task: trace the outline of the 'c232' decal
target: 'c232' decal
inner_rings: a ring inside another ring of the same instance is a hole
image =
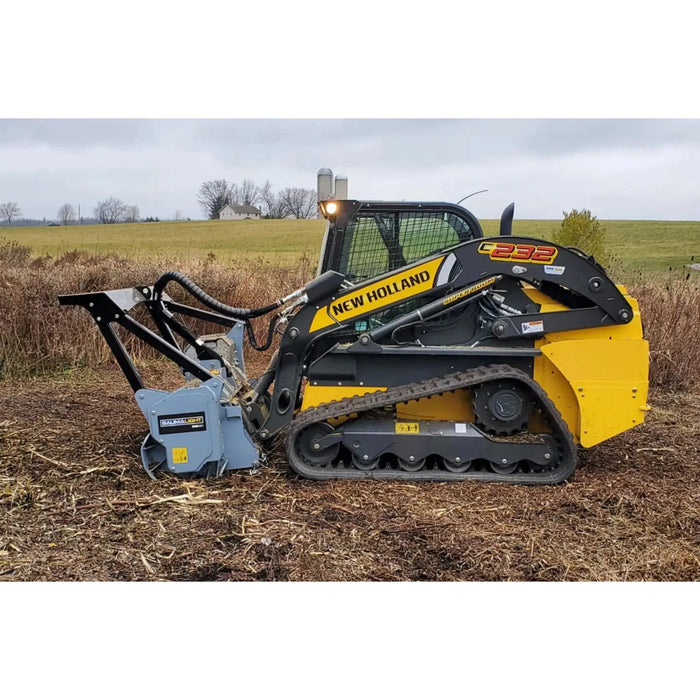
[[[557,256],[558,250],[555,246],[545,245],[519,244],[505,242],[485,241],[478,248],[479,253],[489,255],[491,260],[512,261],[527,261],[531,263],[542,264],[550,264]]]

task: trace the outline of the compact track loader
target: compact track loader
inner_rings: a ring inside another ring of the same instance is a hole
[[[597,261],[579,250],[511,234],[513,204],[503,214],[499,236],[485,239],[477,218],[456,204],[332,200],[319,203],[327,224],[317,278],[282,299],[258,309],[233,308],[212,298],[184,275],[169,271],[151,286],[60,296],[60,304],[83,306],[91,313],[131,386],[150,429],[141,449],[143,465],[153,479],[162,472],[188,477],[217,476],[229,470],[255,468],[261,463],[264,443],[285,430],[288,462],[299,475],[314,479],[480,480],[527,484],[561,484],[575,473],[578,445],[588,448],[643,422],[647,405],[648,350],[636,301],[612,282]],[[188,382],[173,392],[146,388],[115,327],[128,331],[178,365]],[[276,331],[282,336],[267,369],[256,381],[247,379],[242,351],[245,334],[255,349],[268,349]],[[227,329],[221,334],[197,337],[185,323],[188,318],[202,319]],[[168,285],[179,285],[200,303],[196,307],[177,302],[165,292]],[[271,315],[266,342],[259,344],[252,330],[251,319]],[[157,332],[134,319],[132,309],[144,304]]]

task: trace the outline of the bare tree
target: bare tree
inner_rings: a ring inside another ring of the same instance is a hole
[[[68,225],[72,221],[76,219],[76,213],[74,207],[69,203],[64,203],[59,209],[57,213],[57,217],[59,221],[63,226]]]
[[[100,201],[94,209],[94,216],[101,224],[112,224],[121,222],[125,220],[127,215],[127,206],[120,200],[110,196],[107,200]]]
[[[236,203],[245,206],[255,206],[260,200],[260,189],[252,180],[244,179],[241,185],[237,188],[236,197]]]
[[[7,202],[0,205],[0,219],[6,220],[8,224],[11,224],[13,220],[21,216],[21,210],[16,202]]]
[[[183,220],[182,210],[178,209],[177,209],[174,214],[173,219],[175,221],[179,221]]]
[[[288,210],[288,215],[298,219],[309,219],[315,217],[317,208],[316,190],[295,187],[293,188],[286,188],[280,193],[280,197],[284,203]]]
[[[127,205],[125,208],[125,221],[128,223],[133,223],[138,222],[140,218],[140,214],[139,209],[137,205]]]
[[[267,180],[260,190],[260,201],[262,202],[264,214],[270,218],[285,218],[289,215],[289,211],[285,201],[280,195],[273,190],[270,182]]]
[[[234,184],[230,184],[225,180],[205,181],[200,187],[197,194],[197,200],[205,213],[209,219],[219,219],[219,214],[221,210],[225,205],[234,203],[234,193],[237,188]]]

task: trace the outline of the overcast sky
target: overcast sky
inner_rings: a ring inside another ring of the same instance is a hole
[[[350,197],[361,199],[457,200],[476,190],[489,189],[464,203],[480,218],[496,218],[509,202],[516,201],[516,218],[559,218],[563,210],[588,208],[601,219],[700,220],[700,120],[469,120],[386,119],[382,120],[253,120],[105,120],[0,120],[0,202],[17,201],[25,217],[54,219],[61,203],[70,202],[89,217],[96,202],[111,195],[140,207],[141,215],[170,219],[179,208],[185,217],[204,218],[195,197],[202,181],[222,178],[239,183],[245,177],[262,184],[268,178],[276,189],[288,186],[315,187],[315,175],[320,166],[348,176]]]

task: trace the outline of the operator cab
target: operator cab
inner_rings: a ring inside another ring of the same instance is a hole
[[[399,202],[340,200],[327,200],[319,203],[321,213],[328,222],[322,246],[317,275],[332,269],[339,272],[353,285],[402,267],[461,243],[483,236],[482,228],[474,215],[463,207],[446,202]]]

